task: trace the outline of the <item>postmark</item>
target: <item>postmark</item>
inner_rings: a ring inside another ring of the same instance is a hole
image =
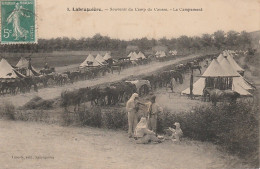
[[[2,1],[1,2],[1,44],[11,44],[32,43],[37,43],[36,22],[36,9],[35,0],[18,0],[14,1],[4,0]]]

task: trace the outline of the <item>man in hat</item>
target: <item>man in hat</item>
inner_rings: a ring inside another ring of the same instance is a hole
[[[157,123],[158,113],[162,112],[163,111],[162,107],[161,107],[155,102],[156,98],[155,94],[154,96],[153,94],[150,99],[148,111],[148,125],[149,129],[156,133],[157,135]]]

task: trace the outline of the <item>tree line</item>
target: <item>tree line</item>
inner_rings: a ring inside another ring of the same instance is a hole
[[[125,40],[115,39],[97,34],[90,38],[82,38],[78,39],[65,37],[61,37],[49,39],[39,39],[37,44],[26,44],[4,45],[0,45],[0,52],[50,52],[55,51],[78,50],[85,50],[98,51],[102,50],[111,51],[125,51],[128,46],[137,46],[140,51],[144,51],[151,50],[155,46],[166,46],[169,50],[186,51],[195,51],[217,49],[217,50],[224,49],[246,49],[251,47],[251,43],[250,34],[245,31],[240,32],[232,31],[225,32],[220,29],[212,34],[204,34],[200,36],[196,36],[190,37],[185,35],[175,38],[167,39],[166,37],[159,39],[151,39],[143,38],[139,39]]]

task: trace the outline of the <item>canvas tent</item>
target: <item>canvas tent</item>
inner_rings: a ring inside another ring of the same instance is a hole
[[[225,71],[230,72],[238,77],[234,77],[233,80],[232,90],[236,91],[237,92],[241,95],[252,95],[246,90],[251,90],[253,89],[244,79],[239,73],[234,70],[230,63],[227,59],[228,58],[224,58],[220,63],[220,64],[223,68]]]
[[[220,61],[224,58],[223,54],[221,54],[217,57],[217,61],[220,62],[222,62]]]
[[[164,51],[161,51],[159,57],[166,57],[166,55]]]
[[[203,89],[204,89],[206,84],[205,83],[205,77],[227,77],[230,75],[226,73],[225,72],[216,59],[213,59],[209,66],[203,74],[201,78],[196,81],[193,85],[193,90],[192,90],[194,95],[203,95]],[[188,87],[188,88],[181,92],[181,94],[190,94],[190,87]]]
[[[97,55],[95,59],[98,63],[102,64],[106,64],[106,62],[100,54],[97,54]]]
[[[0,79],[7,79],[16,78],[20,78],[25,77],[25,76],[14,70],[12,66],[4,59],[3,58],[0,62]]]
[[[216,59],[213,59],[209,66],[203,74],[202,77],[230,77],[237,76],[239,75],[234,75],[234,73],[230,72],[226,72],[219,63]]]
[[[206,78],[208,77],[215,78],[215,81],[218,77],[225,78],[231,78],[232,76],[232,82],[231,89],[234,91],[238,92],[240,95],[247,96],[252,95],[246,90],[252,89],[250,85],[234,70],[226,58],[223,58],[223,59],[220,64],[215,58],[203,74],[201,78],[196,81],[193,85],[193,94],[196,95],[203,95],[203,89],[205,88],[206,84]],[[188,88],[181,92],[181,94],[190,94],[190,88]]]
[[[233,68],[239,73],[243,73],[244,71],[245,70],[241,68],[233,58],[230,54],[229,56],[228,54],[227,59],[230,63]]]
[[[137,58],[140,58],[145,59],[146,58],[142,52],[139,52],[137,56]]]
[[[30,65],[29,61],[23,57],[21,57],[16,66],[17,68],[21,70],[22,69],[26,70],[25,71],[25,75],[27,76],[31,76],[33,75],[38,76],[41,74],[31,65]]]
[[[87,58],[86,57],[85,61],[80,64],[81,69],[82,67],[93,66],[100,66],[101,64],[96,61],[94,57],[90,54],[89,54]]]
[[[177,50],[172,50],[168,52],[170,53],[170,54],[174,56],[175,55],[177,55]]]
[[[131,51],[127,57],[131,58],[131,57],[133,53]]]
[[[198,95],[196,96],[203,95],[203,90],[205,86],[205,78],[199,78],[193,85],[193,91],[192,89],[193,95]],[[181,92],[181,94],[190,94],[190,87],[188,87],[188,88]]]
[[[131,61],[136,60],[138,59],[138,58],[137,54],[134,52],[133,52],[130,58],[130,60],[133,60]]]
[[[112,57],[107,53],[106,53],[103,58],[105,60],[112,59]]]

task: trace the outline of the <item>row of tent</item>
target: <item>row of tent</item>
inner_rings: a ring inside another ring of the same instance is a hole
[[[163,51],[157,51],[155,54],[155,55],[157,58],[161,58],[166,57],[166,53]]]
[[[138,54],[135,52],[130,52],[128,56],[128,59],[129,57],[131,61],[137,60],[140,59],[145,59],[146,58],[144,54],[141,52],[138,53]]]
[[[225,51],[216,58],[218,59],[213,59],[212,61],[206,70],[203,74],[193,85],[193,92],[192,90],[193,95],[202,96],[203,94],[203,90],[205,87],[206,83],[206,78],[211,77],[215,78],[218,77],[232,77],[233,79],[232,86],[232,90],[237,92],[242,96],[252,96],[252,95],[249,91],[254,89],[254,88],[240,73],[245,71],[236,63],[236,62],[233,58],[232,54],[230,52],[226,51]],[[181,94],[190,94],[190,88],[188,88],[181,92]]]
[[[80,68],[91,66],[95,67],[98,66],[106,65],[107,63],[106,61],[110,59],[112,59],[112,58],[109,53],[106,53],[103,58],[100,54],[97,54],[96,58],[91,54],[89,54],[85,60],[80,64]]]
[[[217,59],[218,62],[222,62],[220,61],[224,60],[222,59],[226,57],[232,66],[238,73],[242,73],[242,74],[244,73],[244,69],[240,67],[237,63],[233,58],[232,53],[227,51],[223,51],[223,54],[220,54]]]
[[[109,53],[106,53],[103,58],[99,53],[95,58],[92,54],[89,54],[85,60],[80,64],[80,68],[86,67],[90,67],[93,66],[93,67],[105,65],[107,64],[107,60],[112,59],[112,58]],[[144,59],[146,58],[144,54],[141,52],[140,51],[137,55],[136,52],[130,52],[128,56],[128,59],[129,57],[131,61],[132,61],[140,59]]]
[[[110,53],[106,53],[103,58],[99,53],[95,58],[92,54],[89,54],[85,60],[80,64],[80,68],[86,67],[89,66],[101,66],[105,64],[107,64],[106,60],[113,58],[108,54]],[[130,52],[127,57],[128,59],[129,57],[131,61],[133,61],[141,59],[146,59],[146,57],[141,51],[137,53],[135,52]],[[166,53],[163,51],[157,51],[155,55],[158,58],[166,57]],[[172,55],[177,55],[177,51],[175,49],[174,51],[170,51]]]
[[[32,66],[31,65],[28,60],[24,59],[26,58],[21,57],[21,58],[15,67],[11,66],[5,58],[1,59],[0,64],[0,79],[7,79],[22,78],[26,76],[31,76],[35,75],[36,76],[40,75],[36,69]],[[26,71],[25,74],[25,75],[19,72],[20,69],[24,69]]]
[[[177,55],[178,51],[177,53],[177,50],[170,50],[169,53],[170,54],[174,56]]]

